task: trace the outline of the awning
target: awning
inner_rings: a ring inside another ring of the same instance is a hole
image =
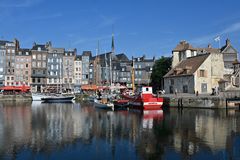
[[[83,90],[97,90],[98,89],[96,85],[82,85],[81,88]]]

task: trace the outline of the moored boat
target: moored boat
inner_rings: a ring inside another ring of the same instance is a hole
[[[131,108],[145,110],[157,110],[161,109],[161,108],[163,104],[163,98],[161,97],[157,97],[153,95],[152,91],[152,87],[148,86],[144,86],[143,88],[142,86],[140,93],[135,95],[130,96],[132,95],[122,94],[122,96],[123,98],[129,100],[129,107]]]
[[[32,93],[32,101],[41,101],[42,98],[47,98],[48,96],[46,94],[42,93]]]
[[[99,100],[95,99],[94,102],[95,109],[96,108],[108,110],[114,110],[114,104],[110,102],[103,103],[103,100],[101,103],[101,100]]]
[[[42,101],[48,103],[66,103],[73,102],[74,96],[49,96],[51,97],[47,97],[41,98]]]

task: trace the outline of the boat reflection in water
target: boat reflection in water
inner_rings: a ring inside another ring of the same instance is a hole
[[[240,112],[225,112],[222,110],[194,110],[188,109],[181,111],[175,109],[171,109],[167,112],[160,110],[153,112],[117,111],[117,112],[102,110],[97,110],[92,106],[88,104],[68,103],[54,103],[50,104],[46,103],[29,103],[10,102],[6,103],[0,103],[0,159],[231,159],[236,159],[240,158],[240,128],[238,124],[240,123]]]
[[[163,111],[162,109],[160,110],[144,110],[143,113],[143,128],[148,128],[152,129],[153,125],[153,121],[156,120],[163,120]]]

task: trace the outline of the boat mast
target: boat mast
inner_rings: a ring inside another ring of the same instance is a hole
[[[132,76],[131,74],[132,78],[132,89],[134,93],[135,90],[135,74],[134,63],[134,59],[132,56]]]

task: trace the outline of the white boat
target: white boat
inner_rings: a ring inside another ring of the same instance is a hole
[[[44,93],[32,93],[32,101],[41,101],[41,98],[43,98],[50,97]]]
[[[42,101],[48,103],[69,103],[70,101],[70,103],[74,101],[72,100],[76,97],[72,96],[65,96],[59,95],[61,96],[52,96],[41,98]]]

